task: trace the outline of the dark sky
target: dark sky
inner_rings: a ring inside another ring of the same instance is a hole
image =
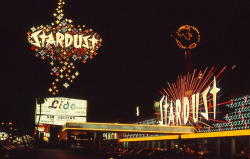
[[[74,84],[67,89],[61,91],[57,96],[77,98],[88,100],[88,121],[100,122],[123,121],[131,121],[136,119],[136,106],[140,106],[142,117],[152,116],[154,112],[152,108],[154,100],[158,100],[160,96],[158,91],[167,86],[165,82],[175,82],[178,75],[183,74],[184,60],[184,51],[177,46],[170,33],[183,25],[193,25],[200,31],[201,37],[200,45],[192,51],[192,67],[203,71],[207,67],[218,66],[228,66],[222,81],[225,94],[249,90],[249,18],[250,4],[249,0],[220,2],[216,1],[182,1],[158,0],[127,0],[123,1],[117,0],[67,0],[63,10],[66,17],[72,19],[75,26],[80,24],[92,29],[100,34],[103,40],[99,53],[94,59],[83,64],[79,61],[75,64],[80,74],[75,80]],[[50,78],[50,69],[49,60],[45,61],[35,57],[35,52],[30,50],[31,45],[28,43],[26,34],[32,26],[37,26],[49,24],[55,20],[52,15],[57,5],[57,0],[9,0],[1,3],[1,9],[0,68],[1,94],[0,99],[1,103],[0,120],[14,120],[21,129],[31,132],[34,121],[35,97],[50,97],[48,90]],[[236,65],[235,69],[231,71],[232,65]]]

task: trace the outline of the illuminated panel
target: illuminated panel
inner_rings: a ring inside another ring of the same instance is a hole
[[[81,123],[68,122],[63,125],[63,131],[68,130],[74,130],[91,131],[95,131],[114,132],[125,132],[144,133],[157,133],[162,134],[160,133],[169,134],[180,134],[193,133],[193,127],[187,126],[169,126],[149,125],[144,125],[126,124],[106,123]]]
[[[59,0],[58,6],[55,13],[53,15],[56,20],[48,25],[32,26],[27,34],[28,38],[28,42],[32,45],[30,50],[35,51],[35,56],[39,57],[43,60],[48,59],[51,66],[51,72],[52,80],[51,84],[52,84],[48,90],[54,95],[59,92],[60,87],[68,88],[74,80],[80,73],[77,71],[74,63],[77,61],[81,61],[82,63],[86,63],[87,61],[92,59],[98,54],[97,52],[101,45],[102,40],[99,35],[91,29],[86,29],[84,25],[80,25],[74,26],[72,23],[73,21],[64,17],[64,14],[62,8],[65,2],[61,0]]]
[[[57,97],[53,98],[46,98],[44,103],[40,105],[41,104],[36,104],[36,114],[35,121],[37,125],[38,123],[39,117],[40,119],[39,124],[45,124],[62,125],[66,122],[72,121],[73,122],[86,122],[87,112],[87,101],[85,100],[76,99],[68,98]],[[40,114],[40,106],[41,108],[41,117]]]

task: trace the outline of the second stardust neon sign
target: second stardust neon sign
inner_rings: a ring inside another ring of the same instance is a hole
[[[163,96],[160,101],[161,118],[160,125],[182,125],[186,125],[190,117],[194,122],[198,122],[199,117],[198,116],[199,109],[200,103],[199,99],[200,97],[200,93],[197,93],[192,95],[191,100],[191,104],[187,96],[182,99],[182,101],[178,98],[175,102],[175,108],[173,102],[173,101],[168,102],[167,97],[168,96]],[[211,90],[210,91],[210,86],[207,88],[205,90],[202,94],[202,96],[204,107],[204,111],[200,114],[207,120],[209,120],[208,111],[207,100],[207,96],[209,92],[213,95],[213,112],[214,120],[216,117],[216,100],[217,94],[220,90],[216,85],[216,78],[214,77],[213,85]],[[163,124],[163,118],[165,118],[165,123]],[[192,109],[191,111],[190,109],[190,104]],[[192,113],[192,116],[189,114]]]

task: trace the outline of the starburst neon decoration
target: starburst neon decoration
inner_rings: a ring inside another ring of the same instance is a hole
[[[76,61],[80,61],[85,64],[90,59],[92,59],[98,54],[97,51],[100,48],[102,40],[99,34],[95,33],[92,29],[85,29],[84,30],[85,26],[78,25],[75,28],[71,19],[64,18],[64,14],[62,8],[65,2],[61,0],[59,0],[58,6],[55,13],[52,15],[57,19],[49,25],[42,25],[37,27],[33,26],[29,32],[27,33],[28,37],[28,42],[32,45],[31,50],[36,52],[35,56],[39,57],[43,60],[48,59],[50,60],[51,70],[51,74],[53,78],[52,86],[48,90],[54,95],[59,92],[59,87],[64,86],[62,87],[68,88],[70,85],[79,74],[75,67],[74,62]]]
[[[176,83],[170,84],[168,81],[168,87],[163,89],[162,91],[158,91],[162,94],[161,100],[156,102],[158,106],[158,110],[157,114],[160,125],[193,125],[197,132],[199,129],[204,129],[203,127],[205,126],[213,128],[213,126],[208,125],[206,121],[217,121],[216,117],[218,106],[222,105],[222,103],[218,104],[216,99],[220,94],[220,90],[217,86],[219,81],[219,77],[226,68],[226,67],[222,68],[218,73],[218,67],[206,68],[203,72],[201,71],[194,70],[192,74],[188,74],[184,76],[178,76]]]

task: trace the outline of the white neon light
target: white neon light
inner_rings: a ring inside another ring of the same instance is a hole
[[[213,102],[214,116],[214,120],[216,117],[216,95],[218,91],[219,93],[220,89],[216,87],[216,80],[214,76],[213,88],[210,92],[212,95],[213,93]]]
[[[207,95],[209,91],[210,87],[210,86],[203,92],[202,97],[203,95],[203,100],[205,112],[202,112],[201,115],[204,116],[206,120],[209,120],[208,115],[207,101]]]
[[[136,111],[136,115],[139,116],[139,106],[137,106]]]
[[[164,96],[163,96],[160,101],[160,108],[161,118],[160,125],[163,125],[163,111],[162,107],[163,107],[162,103],[164,99]]]

